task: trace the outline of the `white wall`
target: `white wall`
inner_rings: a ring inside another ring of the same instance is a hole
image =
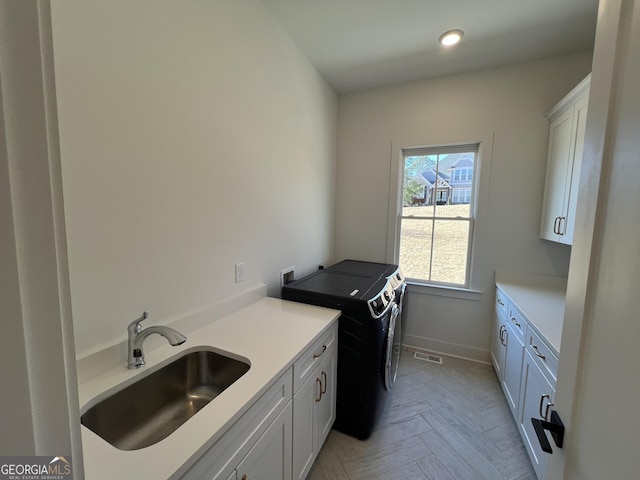
[[[332,256],[337,99],[332,90],[257,0],[198,1],[103,1],[68,0],[52,3],[52,13],[65,207],[74,326],[78,357],[125,339],[125,326],[147,308],[151,313],[150,324],[166,323],[203,309],[259,283],[267,283],[269,294],[278,294],[280,270],[295,264],[297,275],[308,272]],[[234,263],[246,262],[246,282],[234,284]]]
[[[0,454],[20,456],[33,455],[64,455],[72,457],[73,470],[81,476],[82,464],[78,399],[68,277],[57,125],[50,12],[48,2],[19,2],[0,0],[0,305],[0,380],[3,390],[0,400],[0,423],[4,432],[0,438]]]
[[[640,478],[640,463],[638,456],[640,441],[640,376],[638,368],[638,346],[640,342],[640,299],[637,294],[637,286],[640,281],[640,229],[638,175],[640,140],[640,98],[637,93],[640,76],[640,58],[637,53],[640,42],[640,5],[632,0],[611,0],[600,3],[578,207],[576,218],[575,243],[572,252],[556,395],[554,403],[567,428],[564,449],[555,449],[549,460],[547,479],[586,480],[608,478],[625,479]]]
[[[387,248],[387,218],[390,184],[391,145],[397,148],[432,144],[479,133],[493,134],[489,195],[476,224],[473,272],[470,288],[483,292],[477,301],[430,295],[410,291],[407,298],[406,343],[416,346],[487,361],[490,336],[495,270],[567,276],[570,248],[538,239],[538,235],[545,175],[548,126],[544,114],[591,71],[591,54],[575,54],[546,60],[345,95],[340,98],[336,212],[335,256],[384,261]]]

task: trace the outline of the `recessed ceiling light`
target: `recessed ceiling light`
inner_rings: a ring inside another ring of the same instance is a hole
[[[459,43],[465,33],[459,29],[454,29],[444,32],[439,38],[439,43],[445,46],[451,46]]]

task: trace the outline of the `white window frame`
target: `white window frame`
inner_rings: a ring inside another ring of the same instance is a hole
[[[474,171],[476,188],[473,189],[473,210],[472,215],[475,224],[470,238],[466,287],[422,282],[409,278],[408,283],[414,291],[431,294],[476,300],[479,300],[480,291],[474,286],[482,284],[474,278],[474,269],[476,261],[475,250],[476,236],[478,229],[477,225],[483,221],[488,203],[493,141],[493,133],[475,133],[431,140],[427,139],[418,140],[407,138],[392,141],[391,146],[390,196],[388,217],[387,240],[387,253],[386,258],[388,263],[398,263],[400,244],[400,229],[403,203],[404,151],[413,149],[447,147],[452,146],[477,144],[478,148]]]

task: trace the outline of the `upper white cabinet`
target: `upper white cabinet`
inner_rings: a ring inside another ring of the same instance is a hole
[[[566,244],[571,245],[573,241],[573,236],[584,141],[590,82],[590,74],[553,108],[546,116],[550,123],[546,178],[540,233],[541,238]]]

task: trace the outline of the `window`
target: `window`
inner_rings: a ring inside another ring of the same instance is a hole
[[[453,180],[456,181],[470,181],[472,180],[473,170],[470,168],[461,168],[459,169],[455,169],[453,172]]]
[[[471,188],[457,188],[453,190],[451,204],[459,204],[463,203],[470,204],[471,202]]]
[[[399,235],[398,262],[407,277],[418,282],[468,288],[469,280],[471,243],[475,213],[474,196],[479,144],[461,146],[403,149],[401,166],[404,176],[402,196],[403,202],[399,223]]]

